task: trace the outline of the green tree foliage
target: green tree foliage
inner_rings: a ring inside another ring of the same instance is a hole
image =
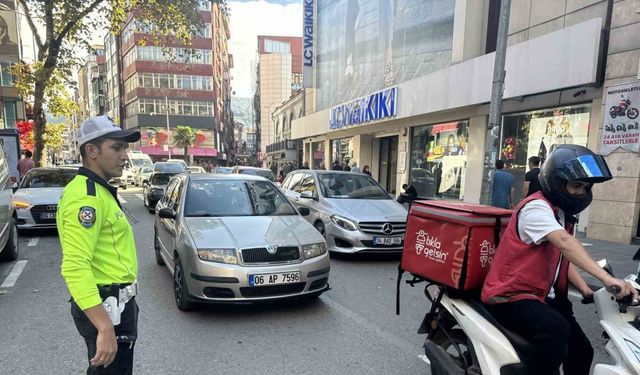
[[[44,137],[43,135],[45,145],[55,152],[56,152],[61,150],[64,142],[62,135],[63,131],[69,126],[65,123],[57,123],[53,124],[51,123],[47,123],[45,128]]]
[[[198,0],[17,0],[22,8],[33,34],[38,51],[35,64],[28,66],[23,64],[17,68],[17,86],[25,95],[25,99],[33,98],[34,132],[34,160],[39,166],[44,145],[44,132],[46,124],[46,111],[64,111],[69,107],[60,94],[70,82],[74,70],[82,63],[80,49],[88,50],[92,34],[106,28],[115,33],[119,32],[132,13],[138,19],[145,19],[154,43],[164,45],[168,42],[176,42],[189,45],[194,34],[203,24],[198,9]],[[226,0],[212,0],[222,7],[223,11],[228,14]]]
[[[193,146],[196,140],[196,131],[192,128],[188,126],[184,126],[178,125],[176,128],[174,139],[174,144],[178,147],[182,147],[184,150],[184,156],[186,162],[188,158],[187,152],[189,147]]]

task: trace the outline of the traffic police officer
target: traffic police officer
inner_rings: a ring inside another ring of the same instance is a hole
[[[79,127],[77,138],[83,163],[76,176],[66,187],[60,200],[56,218],[63,255],[61,272],[71,295],[71,314],[77,329],[86,342],[89,362],[87,374],[132,374],[133,360],[133,350],[137,335],[138,308],[135,301],[137,269],[136,249],[132,229],[117,198],[117,189],[107,183],[112,177],[121,177],[127,158],[128,143],[140,140],[140,132],[118,128],[107,116],[97,116],[88,119]]]

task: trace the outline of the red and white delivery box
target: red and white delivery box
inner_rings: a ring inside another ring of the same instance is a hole
[[[422,278],[463,291],[478,289],[482,287],[486,274],[493,259],[499,238],[506,227],[512,214],[510,210],[469,203],[442,201],[413,201],[407,223],[401,265],[402,269]]]

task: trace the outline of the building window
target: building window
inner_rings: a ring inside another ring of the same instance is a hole
[[[172,115],[195,116],[209,117],[213,116],[213,102],[190,101],[174,100],[168,100],[169,112]],[[165,99],[140,98],[129,105],[127,111],[127,116],[131,117],[136,114],[166,114],[167,109]],[[132,109],[128,109],[130,105]]]
[[[211,2],[206,0],[201,0],[199,1],[198,2],[198,10],[201,11],[211,11]]]
[[[522,191],[518,188],[523,185],[529,157],[534,156],[539,156],[542,162],[559,144],[570,144],[587,145],[591,105],[580,105],[571,107],[553,108],[537,111],[504,115],[502,128],[500,153],[498,157],[505,162],[505,167],[514,177],[513,185],[515,189],[513,201],[518,202],[522,197]]]
[[[6,100],[4,103],[4,110],[5,114],[4,119],[5,121],[4,128],[8,129],[10,128],[12,129],[16,127],[17,115],[17,106],[16,101],[12,101]]]
[[[416,127],[412,129],[410,171],[410,184],[416,188],[419,197],[424,198],[463,199],[467,156],[468,121],[461,121]]]
[[[311,144],[312,158],[312,166],[311,164],[312,169],[326,169],[324,163],[324,140],[319,142],[314,142]],[[252,142],[253,145],[253,139]]]
[[[11,70],[11,68],[13,64],[8,62],[1,62],[0,65],[1,71],[2,69],[0,76],[1,82],[1,86],[8,87],[14,86],[13,85],[13,78]]]
[[[275,40],[265,39],[264,42],[264,49],[266,53],[290,53],[290,44],[286,42],[277,41]]]
[[[332,169],[337,169],[336,162],[341,166],[340,170],[342,171],[342,166],[350,164],[350,162],[353,158],[354,154],[354,146],[353,137],[345,138],[331,141],[332,157]]]

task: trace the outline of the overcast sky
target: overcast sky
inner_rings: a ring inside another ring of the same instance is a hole
[[[238,97],[252,97],[254,88],[252,84],[255,66],[257,62],[257,35],[302,36],[302,0],[236,0],[229,1],[230,9],[230,26],[231,36],[229,48],[234,60],[234,67],[231,73],[233,78],[232,87]]]

